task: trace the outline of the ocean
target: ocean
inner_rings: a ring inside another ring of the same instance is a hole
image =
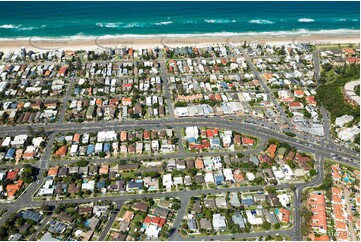
[[[183,36],[202,35],[209,36],[241,34],[252,35],[256,33],[274,35],[321,33],[359,33],[360,27],[360,2],[338,2],[0,2],[0,39],[28,39],[29,37],[48,38],[70,37],[74,39],[81,39],[92,38],[96,36],[118,36],[129,37],[162,35],[171,36]]]

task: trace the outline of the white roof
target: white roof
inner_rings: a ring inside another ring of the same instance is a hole
[[[83,183],[82,186],[82,190],[94,190],[94,187],[95,181],[91,180],[93,181],[88,181],[87,183]]]
[[[251,181],[253,181],[255,178],[254,174],[250,172],[247,172],[246,175],[247,179]]]
[[[276,196],[280,199],[279,200],[283,207],[286,207],[289,202],[290,202],[289,197],[287,194],[281,194]]]
[[[337,126],[342,127],[347,123],[352,121],[354,118],[353,116],[349,115],[344,115],[340,117],[338,117],[336,118],[335,123]]]
[[[339,132],[338,133],[338,137],[341,139],[345,141],[348,141],[354,139],[354,136],[360,133],[360,129],[358,127],[354,126],[353,127],[344,129]]]
[[[226,227],[225,218],[225,217],[219,214],[213,214],[213,222],[212,220],[213,226],[215,229],[222,228]]]
[[[226,169],[223,169],[223,175],[224,175],[226,180],[232,181],[234,180],[232,172],[232,169],[228,168],[224,168]]]
[[[71,153],[76,153],[78,149],[78,145],[75,144],[71,146],[70,154]]]
[[[158,236],[160,229],[158,226],[151,224],[150,224],[147,228],[145,232],[146,236],[149,238],[158,238]]]
[[[183,178],[181,177],[174,177],[174,184],[176,185],[180,184],[181,186],[183,183]]]
[[[216,181],[214,179],[213,173],[206,173],[205,176],[205,182],[208,183]]]
[[[37,146],[41,146],[39,145],[45,140],[41,137],[35,137],[37,138],[33,138],[32,142],[34,146],[39,147]]]

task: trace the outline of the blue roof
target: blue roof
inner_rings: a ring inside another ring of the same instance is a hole
[[[8,150],[5,156],[5,158],[13,158],[15,153],[15,148],[12,148]]]
[[[77,94],[75,95],[79,94],[80,90],[79,88],[75,88],[74,90],[74,94]]]
[[[228,89],[228,87],[227,83],[223,82],[222,83],[223,88]]]
[[[215,177],[214,178],[216,182],[219,181],[224,181],[224,179],[223,175],[217,174],[213,176]]]
[[[129,181],[128,184],[128,188],[135,188],[142,189],[143,185],[143,183],[131,181]]]
[[[26,210],[26,211],[19,214],[19,216],[25,219],[29,219],[38,223],[42,218],[43,217],[39,212],[28,210]]]
[[[97,182],[96,187],[96,188],[101,189],[101,188],[105,188],[106,184],[106,180],[101,180]]]
[[[89,146],[88,144],[87,150],[87,154],[91,154],[94,153],[94,146],[95,148],[94,144],[90,144]]]
[[[111,147],[110,143],[104,143],[104,146],[103,151],[105,152],[109,152],[110,151],[110,147]]]
[[[187,141],[190,143],[196,143],[197,140],[193,137],[189,137],[188,139],[187,137]]]
[[[254,202],[253,198],[249,198],[245,199],[242,199],[242,204],[247,205],[253,205],[254,203]]]
[[[211,138],[211,143],[214,144],[220,145],[220,139],[218,138],[213,138],[212,140]]]
[[[215,175],[214,176],[215,182],[218,186],[219,185],[221,184],[222,181],[223,183],[224,179],[223,175],[217,174]]]

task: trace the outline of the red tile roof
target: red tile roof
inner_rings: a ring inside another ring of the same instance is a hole
[[[17,175],[19,171],[19,169],[14,169],[16,170],[8,171],[6,179],[11,180],[15,180]]]
[[[7,196],[12,197],[14,197],[16,192],[22,187],[23,183],[23,182],[24,181],[20,180],[15,184],[10,184],[6,186]]]
[[[161,227],[165,224],[166,220],[166,219],[158,217],[148,216],[144,219],[144,224],[153,224],[158,226]]]
[[[254,140],[250,138],[246,137],[242,137],[242,144],[248,145],[252,145],[253,147],[254,143]]]

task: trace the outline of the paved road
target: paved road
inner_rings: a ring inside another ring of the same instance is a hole
[[[180,146],[178,152],[174,153],[166,154],[167,153],[155,155],[142,155],[129,157],[115,158],[117,157],[112,158],[96,159],[98,158],[92,159],[85,159],[92,163],[101,164],[107,162],[114,162],[126,160],[143,160],[156,159],[161,160],[159,159],[184,158],[201,156],[205,157],[206,156],[233,155],[240,153],[246,154],[255,154],[261,152],[264,147],[261,142],[261,145],[251,149],[246,150],[228,151],[205,152],[199,153],[184,152],[184,147]],[[50,166],[61,165],[67,165],[75,163],[81,159],[73,159],[71,160],[57,160],[50,162]]]
[[[302,193],[303,189],[307,188],[308,187],[315,187],[319,186],[322,182],[324,177],[324,165],[323,158],[322,156],[318,156],[317,158],[316,156],[316,162],[315,166],[318,167],[315,169],[319,172],[318,173],[315,179],[312,181],[308,183],[299,184],[295,186],[295,195],[293,207],[295,208],[294,225],[294,235],[292,236],[294,240],[301,241],[303,240],[301,232],[301,228],[302,218],[300,214],[300,210],[303,208]]]
[[[358,232],[354,230],[356,229],[354,227],[355,225],[357,220],[358,219],[351,215],[353,214],[351,207],[350,198],[351,192],[346,188],[343,189],[344,195],[344,199],[346,208],[347,216],[349,216],[347,219],[348,227],[348,231],[350,235],[349,237],[351,241],[357,241],[357,236]],[[350,218],[351,216],[353,217],[352,219]]]
[[[178,232],[178,229],[181,228],[181,223],[184,216],[185,216],[188,205],[188,203],[190,199],[191,198],[190,193],[186,192],[183,196],[180,197],[181,201],[181,206],[179,210],[178,208],[177,215],[174,222],[173,227],[172,227],[174,232],[169,239],[169,241],[177,241],[182,240],[182,238]]]
[[[258,237],[263,236],[265,237],[269,235],[275,235],[277,234],[290,237],[293,241],[292,232],[292,230],[281,230],[275,231],[277,230],[271,230],[273,231],[257,232],[244,233],[228,234],[221,235],[201,236],[188,237],[186,238],[181,237],[180,236],[179,241],[197,241],[204,240],[208,241],[211,239],[215,241],[220,240],[225,240],[230,241],[233,239],[239,239],[256,238],[260,238]]]
[[[112,211],[111,216],[109,220],[103,230],[100,236],[99,237],[99,241],[105,241],[107,235],[118,214],[120,212],[120,208],[123,206],[124,202],[125,201],[120,201],[116,203],[117,207],[118,208],[114,211]]]
[[[168,83],[167,72],[165,66],[166,61],[167,60],[163,59],[159,61],[161,70],[161,77],[163,84],[166,100],[168,108],[169,115],[172,121],[174,118],[174,112],[171,99],[171,96]],[[161,51],[160,53],[160,57],[161,59],[163,54]]]
[[[113,122],[101,124],[96,123],[78,124],[50,124],[45,127],[45,131],[60,132],[64,133],[69,132],[94,132],[106,129],[111,130],[111,129],[124,130],[132,130],[140,127],[144,129],[155,129],[171,127],[173,128],[180,127],[185,127],[190,125],[205,126],[209,126],[229,129],[238,132],[253,135],[262,139],[276,138],[282,141],[289,142],[297,147],[300,146],[301,148],[309,146],[308,150],[321,151],[325,153],[329,153],[329,150],[322,146],[310,142],[306,140],[297,139],[264,127],[247,123],[234,122],[218,117],[210,117],[206,118],[202,117],[193,117],[195,118],[179,119],[172,121],[168,119],[160,120],[143,120],[129,123],[123,122]],[[342,151],[337,151],[333,152],[342,156],[357,159],[358,152],[347,148],[342,147]],[[6,135],[20,132],[19,129],[12,129],[10,128],[6,130],[0,128],[0,135]],[[40,127],[34,126],[34,131],[38,130]],[[26,126],[22,129],[26,132]]]
[[[59,124],[63,123],[65,114],[68,106],[68,102],[70,99],[74,84],[75,80],[76,79],[72,77],[70,78],[69,79],[69,84],[66,91],[65,95],[62,101],[63,103],[61,104],[63,104],[59,113],[58,122]]]
[[[55,137],[55,134],[53,134],[49,136],[49,140],[46,145],[45,150],[40,160],[38,167],[39,168],[38,173],[35,178],[33,183],[31,183],[22,195],[15,201],[9,205],[7,205],[7,209],[8,209],[7,213],[4,214],[0,220],[0,224],[7,220],[10,215],[10,214],[15,213],[21,208],[29,206],[29,203],[32,201],[33,197],[38,189],[42,186],[43,182],[42,169],[46,169],[47,167],[51,152],[52,145]],[[39,207],[42,204],[38,204]]]
[[[184,196],[196,196],[200,194],[210,194],[232,192],[246,192],[260,190],[264,189],[265,185],[261,185],[257,186],[248,186],[225,188],[220,188],[201,190],[193,190],[170,192],[155,193],[133,194],[119,195],[115,196],[95,197],[80,198],[57,201],[52,200],[46,201],[35,201],[31,200],[27,202],[25,206],[40,206],[43,204],[56,206],[57,204],[64,203],[84,203],[95,202],[100,200],[104,200],[116,202],[121,201],[126,201],[134,199],[150,198],[173,197],[178,197],[180,198]],[[280,184],[273,186],[277,189],[282,189],[289,188],[291,184]],[[19,207],[19,203],[15,203],[11,204],[2,204],[3,208],[14,207]],[[293,184],[296,186],[299,184]]]
[[[320,84],[319,80],[320,76],[320,66],[319,51],[314,51],[312,55],[313,55],[314,70],[315,72],[315,78],[318,83],[319,84]]]
[[[32,234],[28,241],[34,241],[36,240],[36,236],[40,233],[47,224],[52,216],[52,214],[48,215],[47,215],[42,219],[41,224],[37,229],[35,233]]]
[[[158,123],[158,125],[150,124],[143,124],[141,128],[150,129],[155,129],[170,126],[174,128],[183,128],[187,126],[192,125],[223,128],[224,129],[228,129],[244,134],[248,134],[259,138],[263,140],[267,140],[273,138],[286,142],[302,151],[307,152],[318,154],[322,155],[328,158],[332,158],[330,154],[330,149],[320,145],[306,141],[303,141],[296,138],[290,137],[286,135],[278,133],[278,132],[253,125],[241,123],[238,126],[235,122],[224,120],[222,120],[222,123],[212,118],[198,118],[193,122],[187,119],[180,119],[175,122],[171,122],[167,125],[163,125],[167,122]],[[357,160],[357,152],[342,147],[342,151],[334,149],[332,152],[339,155],[343,157],[351,158]],[[359,166],[358,163],[352,162],[351,161],[347,164],[357,167]],[[94,132],[94,131],[103,129],[94,127],[90,129]],[[117,126],[118,129],[122,130],[121,126]],[[171,154],[168,156],[172,156]]]
[[[115,201],[119,206],[127,200],[145,198],[156,198],[168,196],[181,198],[182,204],[175,221],[174,228],[179,228],[185,213],[189,198],[201,194],[213,194],[219,192],[230,192],[234,191],[241,192],[265,189],[264,186],[241,187],[235,188],[224,188],[204,190],[143,194],[123,195],[112,197],[97,197],[57,201],[50,201],[36,202],[32,200],[33,195],[42,184],[42,170],[47,169],[50,164],[58,164],[58,162],[50,162],[51,150],[56,134],[70,132],[94,132],[107,129],[127,130],[140,128],[149,129],[156,129],[170,127],[176,130],[180,146],[178,152],[174,154],[160,155],[165,158],[169,157],[180,158],[187,157],[239,153],[239,151],[228,152],[185,153],[179,129],[192,125],[203,127],[216,127],[254,136],[261,139],[261,145],[254,150],[240,151],[245,154],[252,153],[258,153],[268,139],[275,138],[288,143],[299,150],[316,154],[316,165],[319,172],[315,180],[307,183],[295,184],[294,214],[294,226],[291,230],[228,235],[212,236],[213,239],[247,238],[275,234],[286,235],[295,240],[302,240],[300,228],[301,221],[300,212],[302,201],[302,190],[309,186],[318,186],[323,180],[323,158],[330,158],[330,148],[325,147],[322,139],[320,145],[310,142],[309,136],[298,134],[296,138],[289,137],[272,128],[271,124],[268,128],[267,123],[258,122],[254,124],[231,120],[220,117],[197,117],[182,119],[175,119],[167,79],[167,72],[165,68],[165,61],[160,55],[161,74],[170,118],[159,120],[145,120],[126,122],[115,121],[92,123],[64,123],[63,120],[68,101],[74,84],[74,78],[69,78],[70,80],[59,116],[59,122],[48,124],[33,124],[34,131],[44,129],[49,137],[44,153],[38,164],[39,170],[36,181],[30,185],[24,194],[11,204],[1,204],[9,211],[0,219],[0,224],[6,220],[11,213],[16,213],[20,208],[39,206],[43,204],[55,206],[60,203],[73,203],[94,202],[100,200]],[[241,50],[250,67],[276,108],[280,107],[268,87],[260,76],[247,54]],[[357,152],[347,148],[332,144],[332,152],[346,158],[358,160]],[[28,132],[27,126],[4,127],[0,128],[0,136],[14,135]],[[176,232],[171,235],[171,240],[192,240],[209,239],[209,237],[183,238]],[[116,218],[116,214],[112,214],[111,218],[101,235],[100,240],[104,239],[111,226],[112,222]],[[316,80],[319,76],[319,65],[318,54],[314,53]],[[281,108],[280,114],[291,129],[292,124]],[[154,156],[141,156],[124,159],[154,159]],[[276,189],[290,188],[290,184],[275,185]],[[327,118],[324,119],[325,131],[329,129],[329,124]],[[358,163],[346,161],[348,165],[359,167]],[[107,162],[113,159],[96,160],[96,162]],[[74,161],[61,161],[62,165],[74,162]],[[327,133],[325,140],[330,142],[331,138]],[[115,162],[124,158],[114,158]]]
[[[274,97],[272,93],[272,91],[263,80],[263,79],[259,74],[259,73],[256,69],[252,61],[252,60],[244,50],[239,48],[239,50],[243,55],[252,71],[255,76],[260,83],[262,87],[265,91],[267,93],[268,99],[272,102],[274,106],[278,111],[280,115],[287,124],[289,129],[292,129],[292,124],[288,117],[285,113],[282,107],[281,108],[279,104],[277,101]]]

